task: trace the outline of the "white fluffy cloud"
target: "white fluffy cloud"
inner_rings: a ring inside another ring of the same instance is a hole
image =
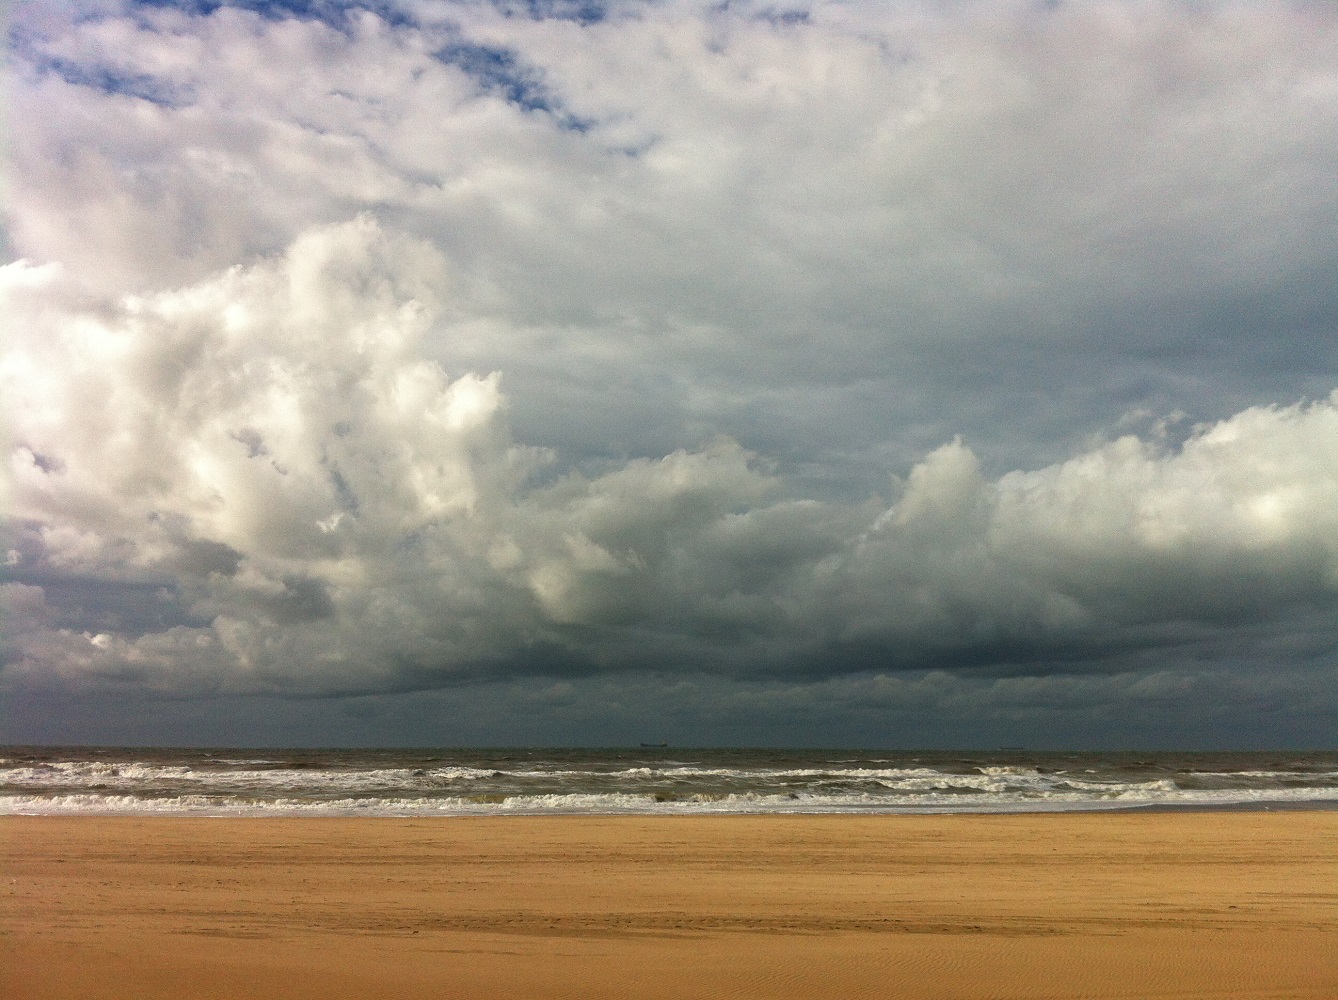
[[[426,238],[450,261],[457,284],[424,353],[454,370],[505,370],[523,434],[576,460],[659,455],[724,433],[842,490],[876,488],[888,459],[899,468],[958,432],[981,444],[991,470],[1052,462],[1135,406],[1217,420],[1254,404],[1328,394],[1338,362],[1332,348],[1338,198],[1329,180],[1338,145],[1332,66],[1338,55],[1338,17],[1325,5],[1058,4],[736,5],[613,5],[602,20],[509,16],[494,3],[403,4],[399,20],[350,7],[332,22],[222,6],[205,16],[160,5],[108,4],[101,16],[73,17],[61,4],[15,18],[10,239],[22,257],[60,261],[108,293],[178,288],[284,248],[309,228],[369,212],[392,228]]]
[[[112,299],[84,290],[56,265],[9,264],[1,273],[12,333],[0,367],[8,407],[6,679],[11,686],[142,684],[157,690],[328,693],[439,686],[455,679],[680,668],[752,675],[826,674],[952,663],[1005,670],[1056,659],[1119,668],[1129,655],[1177,642],[1206,650],[1226,635],[1245,645],[1338,604],[1338,397],[1284,408],[1254,408],[1198,430],[1179,448],[1126,436],[1049,467],[988,479],[968,446],[956,440],[923,457],[893,499],[855,504],[807,499],[776,469],[727,438],[590,476],[547,473],[554,456],[514,440],[499,374],[447,373],[423,356],[424,340],[450,302],[453,274],[428,242],[390,233],[367,217],[305,233],[283,255],[173,291]],[[1300,656],[1334,641],[1332,626],[1319,627]]]
[[[1051,3],[446,3],[35,1],[10,10],[1,366],[7,468],[0,480],[0,696],[97,706],[103,693],[275,706],[276,720],[317,712],[303,695],[356,694],[423,713],[456,697],[481,719],[646,717],[652,711],[717,720],[716,738],[752,712],[755,739],[826,711],[829,731],[888,713],[931,736],[954,718],[1103,720],[1162,704],[1162,733],[1190,703],[1206,718],[1263,718],[1285,740],[1288,715],[1328,711],[1338,627],[1338,136],[1338,9],[1331,4]]]

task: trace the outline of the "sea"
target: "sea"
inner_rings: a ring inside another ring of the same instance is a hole
[[[264,749],[28,747],[0,747],[0,815],[338,816],[437,817],[490,815],[1003,813],[1168,808],[1338,808],[1338,752],[1036,752],[1014,749],[980,752],[642,747],[618,749]]]

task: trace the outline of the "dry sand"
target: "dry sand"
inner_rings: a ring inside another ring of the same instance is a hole
[[[0,821],[3,882],[0,886],[0,993],[6,998],[522,998],[876,997],[881,998],[1314,998],[1338,998],[1338,811],[920,817],[582,817],[397,820],[351,819],[6,818]]]

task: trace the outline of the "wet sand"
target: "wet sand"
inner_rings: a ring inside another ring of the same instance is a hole
[[[0,995],[9,998],[532,998],[1069,998],[1249,998],[1331,1000],[1338,996],[1338,811],[1292,811],[921,817],[579,817],[403,819],[0,818]]]

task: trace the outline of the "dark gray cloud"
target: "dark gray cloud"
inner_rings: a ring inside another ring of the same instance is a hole
[[[0,270],[9,333],[0,365],[7,410],[4,692],[18,704],[127,699],[292,699],[465,705],[496,734],[613,734],[653,691],[687,734],[786,733],[809,711],[817,732],[952,731],[1168,732],[1176,712],[1208,743],[1255,705],[1262,731],[1285,736],[1285,715],[1333,673],[1338,616],[1338,192],[1328,180],[1338,143],[1331,79],[1338,20],[1328,6],[1038,5],[597,6],[460,4],[443,6],[110,4],[73,19],[58,4],[26,7],[13,22],[14,198],[6,238],[26,258]]]

